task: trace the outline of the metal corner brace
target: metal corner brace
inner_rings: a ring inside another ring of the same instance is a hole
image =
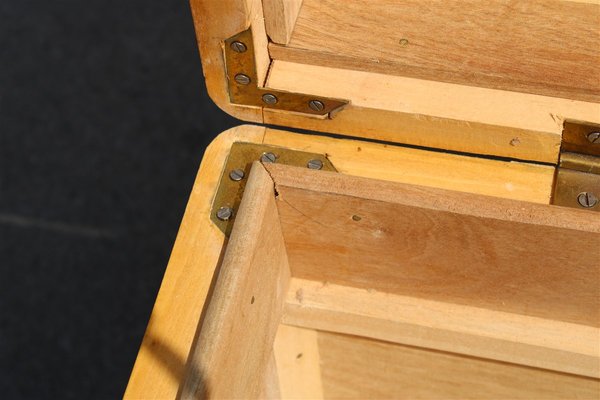
[[[225,40],[224,53],[230,100],[234,104],[253,106],[319,116],[326,116],[331,118],[344,107],[348,104],[348,101],[304,94],[295,93],[259,87],[258,76],[256,65],[253,38],[251,28]]]
[[[311,169],[338,172],[325,155],[293,150],[285,148],[267,145],[240,142],[236,142],[231,147],[229,155],[225,164],[211,208],[211,220],[228,237],[231,232],[236,213],[239,208],[249,173],[253,162],[258,161],[265,163],[277,163]]]
[[[556,175],[552,203],[557,205],[583,209],[596,212],[600,211],[600,126],[591,124],[568,121],[564,123],[563,138],[559,164]]]

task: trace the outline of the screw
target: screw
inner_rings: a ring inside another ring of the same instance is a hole
[[[269,94],[264,94],[262,97],[263,102],[267,104],[272,105],[276,104],[278,101],[277,97],[275,95],[271,94],[267,93]]]
[[[310,100],[308,104],[310,108],[314,111],[318,112],[323,111],[325,107],[324,103],[318,100]]]
[[[599,199],[592,193],[587,192],[583,192],[579,194],[577,198],[578,202],[582,207],[587,208],[591,208],[595,206],[598,203]]]
[[[321,160],[317,159],[312,159],[307,163],[307,167],[310,169],[317,170],[321,170],[323,166],[323,162]]]
[[[217,212],[217,218],[222,221],[226,221],[230,220],[233,216],[234,212],[232,208],[228,207],[221,207]]]
[[[241,181],[244,177],[245,175],[244,170],[240,169],[235,169],[231,171],[229,175],[230,179],[237,182],[237,181]]]
[[[251,81],[250,77],[244,74],[236,74],[234,78],[237,83],[243,85],[248,85]]]
[[[230,48],[234,51],[238,53],[243,53],[247,51],[247,47],[244,43],[237,41],[235,41],[231,43]]]
[[[277,154],[276,156],[275,154],[270,152],[265,152],[267,153],[263,153],[260,159],[262,162],[267,163],[275,163],[277,158]]]
[[[600,144],[600,131],[596,132],[592,132],[587,135],[587,137],[588,141],[594,144]]]

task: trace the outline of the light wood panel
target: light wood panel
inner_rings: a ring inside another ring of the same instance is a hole
[[[596,380],[506,364],[401,346],[359,338],[323,333],[319,333],[319,344],[325,397],[339,399],[462,399],[598,399],[600,395],[600,382]]]
[[[244,125],[222,133],[206,150],[182,222],[133,371],[125,395],[125,399],[173,399],[177,394],[194,335],[201,317],[214,272],[219,266],[225,240],[222,234],[210,221],[211,203],[231,144],[236,141],[272,144],[299,150],[327,153],[337,167],[346,174],[400,181],[421,179],[429,185],[465,191],[481,189],[505,197],[525,198],[530,201],[546,202],[550,195],[550,183],[553,168],[523,165],[523,169],[513,167],[515,163],[506,163],[506,172],[502,172],[504,163],[472,164],[468,159],[454,164],[449,160],[456,156],[449,155],[448,161],[436,158],[436,153],[418,150],[414,153],[406,152],[401,148],[372,143],[304,135]],[[439,179],[440,170],[431,167],[421,168],[420,163],[434,160],[454,171]],[[409,158],[415,162],[401,163],[403,158]],[[531,191],[525,190],[529,184]]]
[[[265,400],[277,400],[282,398],[280,389],[279,376],[275,359],[274,353],[271,353],[270,357],[265,374],[263,377],[264,386],[259,397]]]
[[[267,34],[274,43],[287,44],[291,38],[292,32],[294,28],[303,0],[262,0],[263,4],[265,23]]]
[[[352,103],[333,119],[321,121],[272,111],[264,110],[265,123],[294,125],[299,124],[304,128],[437,148],[545,162],[556,162],[559,150],[564,119],[600,122],[600,104],[473,87],[394,76],[279,61],[273,61],[266,85],[275,89],[348,99]]]
[[[181,397],[185,399],[204,398],[210,399],[257,398],[264,390],[265,379],[272,355],[272,348],[289,282],[290,273],[274,196],[273,182],[261,164],[257,162],[253,166],[237,216],[206,316],[199,331],[199,337],[191,352]]]
[[[280,130],[266,129],[264,143],[311,152],[325,154],[339,172],[344,174],[439,188],[545,204],[549,204],[552,188],[555,168],[551,166],[517,162],[508,162],[404,147],[373,143],[356,140],[345,140],[309,135],[300,135]]]
[[[579,375],[600,378],[600,329],[593,327],[457,304],[447,303],[377,291],[369,286],[361,288],[342,286],[322,281],[310,281],[293,277],[291,282],[283,318],[283,323],[314,329],[377,339],[395,343],[422,347]]]
[[[281,396],[285,399],[323,399],[323,394],[321,376],[319,350],[317,340],[317,331],[284,325],[280,325],[274,343],[274,350],[279,378]]]
[[[306,0],[288,47],[274,46],[270,49],[271,56],[276,59],[327,66],[414,77],[425,79],[589,101],[600,102],[600,72],[596,67],[600,62],[600,5],[592,3],[580,3],[552,0],[535,0],[518,2],[465,0],[451,2],[431,0],[371,0],[367,8],[361,0]]]
[[[156,300],[124,397],[126,399],[174,399],[182,382],[185,368],[193,339],[201,317],[207,297],[213,281],[214,271],[219,267],[225,239],[220,230],[210,221],[211,203],[219,181],[221,172],[232,143],[238,141],[261,142],[265,131],[265,127],[249,126],[240,126],[224,132],[207,147],[195,182],[185,212]]]
[[[600,326],[600,269],[598,248],[595,244],[600,238],[600,218],[592,217],[585,211],[508,200],[345,176],[278,165],[268,165],[268,169],[276,184],[279,210],[290,264],[295,277],[358,287],[365,287],[386,292],[533,316],[592,326]]]
[[[343,70],[336,68],[325,69],[300,62],[301,68],[294,67],[291,75],[282,70],[279,60],[269,64],[262,0],[191,0],[208,92],[211,97],[223,110],[243,120],[340,134],[466,152],[553,163],[557,161],[563,120],[567,118],[600,123],[600,106],[580,101],[563,104],[559,107],[546,107],[553,99],[543,96],[532,96],[519,102],[502,91],[489,89],[472,101],[463,102],[463,92],[459,90],[440,90],[427,81],[416,79],[414,85],[398,86],[395,78],[410,79],[384,74],[383,80],[377,79],[378,74]],[[223,61],[222,44],[224,40],[250,27],[253,29],[259,78],[262,82],[271,66],[270,83],[273,87],[290,85],[286,90],[330,97],[348,98],[354,103],[333,119],[317,119],[310,116],[275,111],[258,107],[233,105],[229,102],[228,87]],[[434,106],[423,109],[403,99],[413,92],[417,93]],[[448,110],[455,110],[461,103],[477,114],[472,119],[460,115],[448,116]],[[394,90],[386,90],[387,78]],[[353,94],[353,88],[360,89],[357,96]],[[598,5],[583,4],[589,7]]]

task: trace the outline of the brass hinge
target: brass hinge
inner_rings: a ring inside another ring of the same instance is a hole
[[[231,147],[229,155],[220,179],[219,185],[212,204],[211,213],[211,219],[226,236],[230,234],[235,216],[240,204],[250,170],[253,162],[258,161],[265,163],[278,163],[312,169],[338,172],[325,155],[293,150],[286,148],[274,146],[240,142],[236,142]]]
[[[553,204],[595,211],[600,211],[600,126],[587,123],[564,122],[563,140],[553,193]]]
[[[248,29],[230,38],[225,41],[224,53],[230,100],[234,104],[254,106],[320,116],[326,116],[331,118],[344,107],[349,101],[305,94],[287,92],[261,87],[259,85],[256,65],[252,31]]]

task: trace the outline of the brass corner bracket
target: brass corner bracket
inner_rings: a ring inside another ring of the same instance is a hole
[[[564,123],[563,138],[559,163],[556,174],[552,204],[600,212],[600,125],[568,121]]]
[[[266,163],[276,163],[318,170],[338,172],[325,155],[300,151],[274,146],[241,142],[237,142],[232,145],[220,179],[218,187],[211,208],[211,220],[226,236],[230,235],[235,218],[236,212],[239,208],[249,173],[253,163],[259,161]]]
[[[252,30],[251,28],[225,40],[224,53],[230,100],[234,104],[253,106],[319,116],[325,116],[331,118],[344,107],[348,104],[348,101],[304,94],[294,93],[260,87],[256,65]]]

